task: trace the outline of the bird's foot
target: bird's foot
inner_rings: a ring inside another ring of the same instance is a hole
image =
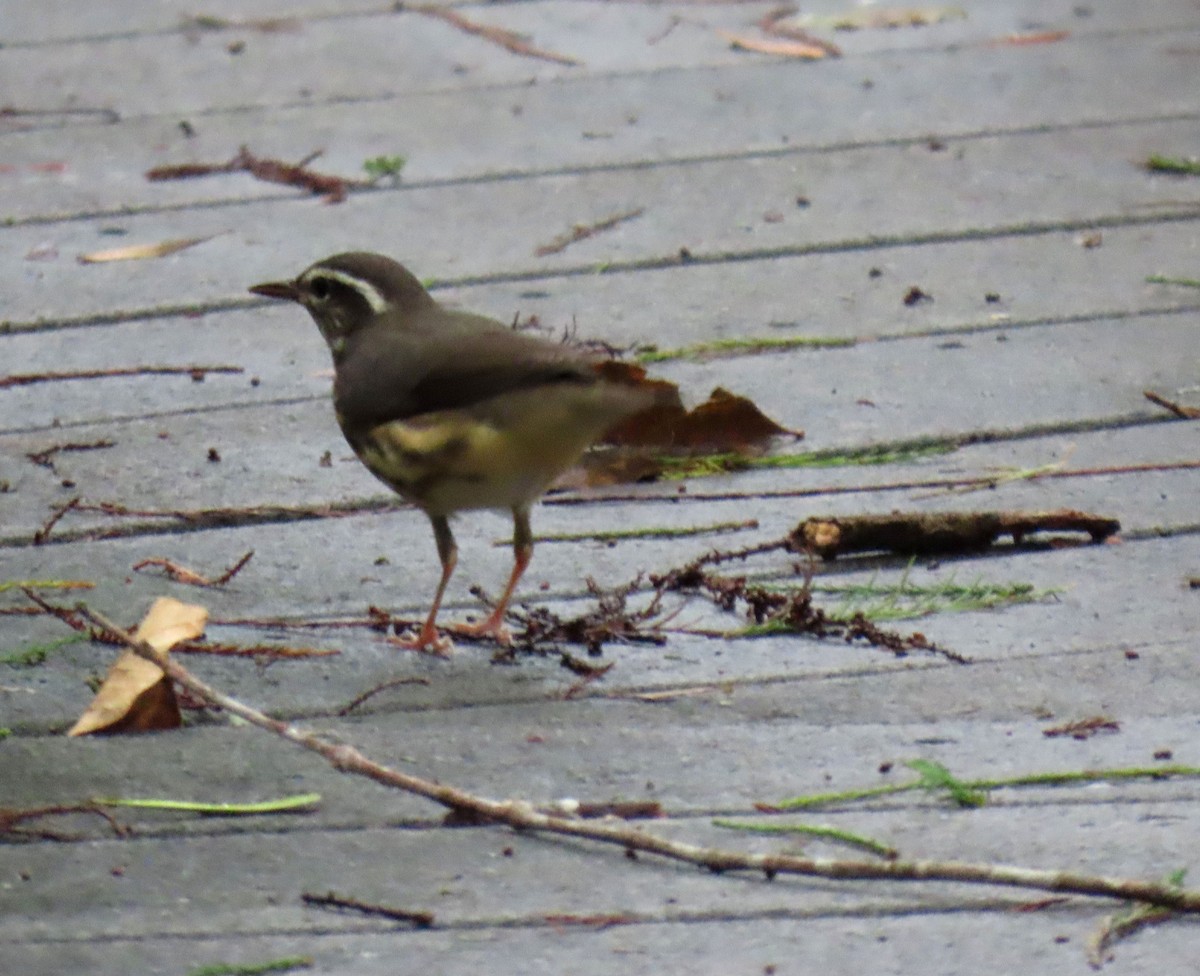
[[[494,613],[486,620],[477,624],[462,624],[455,627],[455,632],[469,638],[491,638],[503,646],[509,646],[512,641],[512,633],[503,621],[503,617],[497,617]]]
[[[442,657],[450,657],[454,649],[453,641],[448,637],[440,635],[435,628],[426,626],[414,635],[410,632],[400,636],[390,636],[386,639],[393,645],[406,650],[411,650]]]

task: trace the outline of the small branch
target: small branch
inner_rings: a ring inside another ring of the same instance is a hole
[[[478,23],[467,18],[453,9],[432,4],[405,4],[403,8],[432,18],[441,20],[469,34],[480,37],[490,42],[498,45],[515,54],[568,66],[580,66],[582,62],[574,58],[536,47],[523,36],[513,31],[498,27]]]
[[[1112,960],[1111,948],[1114,943],[1150,926],[1155,925],[1174,917],[1174,911],[1161,906],[1141,904],[1106,917],[1086,943],[1086,953],[1089,964],[1095,970],[1101,969],[1105,962]],[[1167,883],[1178,887],[1182,880],[1182,873],[1176,878],[1169,878]]]
[[[7,833],[12,834],[35,833],[18,829],[17,825],[23,821],[50,816],[59,816],[80,813],[96,815],[105,820],[118,837],[128,837],[132,830],[119,822],[110,814],[94,802],[80,804],[54,805],[21,809],[0,807],[0,834]],[[68,836],[45,830],[35,832],[38,837],[50,840],[69,840]]]
[[[1105,716],[1097,716],[1068,723],[1057,726],[1043,729],[1042,734],[1046,737],[1051,738],[1068,736],[1078,740],[1086,740],[1101,732],[1119,732],[1121,728],[1120,723]]]
[[[408,677],[388,681],[370,689],[357,696],[335,713],[341,718],[349,714],[377,694],[395,687],[415,684],[430,685],[430,679],[422,677]]]
[[[1153,403],[1166,409],[1178,417],[1184,419],[1200,419],[1200,408],[1182,405],[1168,399],[1150,390],[1146,390],[1143,394],[1146,399]]]
[[[108,439],[100,439],[95,441],[86,443],[74,442],[53,445],[40,451],[27,453],[26,457],[35,464],[53,471],[55,467],[54,459],[57,454],[64,452],[81,452],[114,447],[116,442]]]
[[[210,175],[245,172],[262,181],[298,187],[326,198],[327,203],[340,203],[345,199],[349,190],[365,188],[369,183],[316,172],[307,168],[307,164],[320,155],[320,151],[311,154],[298,164],[292,164],[276,159],[256,156],[243,145],[235,157],[223,164],[188,164],[157,167],[145,172],[146,179],[152,181],[187,179]]]
[[[644,212],[644,208],[639,207],[601,220],[589,225],[576,224],[567,232],[553,239],[550,243],[537,247],[534,252],[536,256],[541,257],[561,252],[573,243],[586,239],[613,228],[624,222],[640,217]]]
[[[196,382],[202,382],[208,373],[231,374],[240,374],[244,372],[243,367],[228,365],[188,365],[184,366],[149,366],[119,367],[107,369],[15,374],[0,377],[0,389],[49,382],[150,375],[188,375]]]
[[[417,911],[393,908],[385,905],[362,902],[356,899],[336,895],[332,892],[322,895],[306,892],[301,895],[302,903],[312,906],[354,911],[366,915],[386,918],[410,923],[419,928],[429,928],[434,925],[435,917],[432,912],[421,910]]]
[[[228,569],[218,577],[210,579],[166,558],[154,557],[141,560],[131,568],[136,572],[148,567],[162,568],[170,579],[176,582],[200,587],[213,588],[225,585],[243,568],[254,555],[254,550],[249,550]]]
[[[80,603],[78,613],[119,637],[136,654],[159,665],[171,679],[214,705],[326,758],[334,768],[421,796],[475,819],[506,824],[514,828],[575,837],[618,846],[631,855],[639,851],[707,868],[713,872],[756,871],[770,879],[781,873],[836,879],[938,881],[1000,885],[1136,901],[1200,914],[1200,892],[1162,883],[1002,865],[939,861],[862,861],[752,853],[699,846],[665,838],[622,824],[589,821],[539,813],[529,802],[492,800],[375,763],[352,746],[331,742],[270,717],[199,680],[178,663],[107,620],[104,616]]]
[[[55,510],[43,525],[34,533],[32,542],[36,546],[44,544],[48,539],[55,525],[69,512],[79,507],[82,499],[77,496]]]
[[[1020,544],[1028,534],[1045,531],[1071,531],[1087,533],[1094,542],[1101,542],[1120,530],[1119,520],[1078,511],[1061,509],[1043,512],[1027,511],[900,513],[829,518],[808,518],[791,533],[789,547],[798,552],[810,552],[827,559],[850,553],[886,551],[909,555],[980,551],[995,543],[1000,536],[1010,535],[1014,544]]]
[[[240,657],[248,657],[267,663],[276,660],[288,660],[337,656],[341,653],[338,649],[326,648],[296,647],[283,645],[263,644],[243,645],[202,641],[185,641],[174,646],[172,650],[177,653],[207,654],[217,656]]]

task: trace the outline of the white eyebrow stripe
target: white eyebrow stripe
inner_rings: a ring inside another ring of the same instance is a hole
[[[316,268],[304,277],[308,280],[316,278],[324,278],[338,282],[354,290],[363,297],[375,314],[383,313],[388,308],[388,303],[381,292],[369,282],[348,273],[328,268]]]

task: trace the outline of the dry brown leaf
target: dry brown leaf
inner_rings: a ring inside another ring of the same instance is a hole
[[[211,236],[168,240],[150,244],[129,245],[122,247],[80,254],[77,259],[82,264],[102,263],[159,258],[173,254],[211,239]]]
[[[555,482],[555,489],[591,487],[655,480],[664,470],[663,456],[711,453],[753,454],[762,451],[775,436],[804,437],[803,432],[786,429],[767,417],[751,400],[716,387],[707,400],[689,411],[683,403],[677,384],[649,377],[642,365],[626,361],[606,360],[596,364],[595,370],[611,382],[653,392],[654,404],[608,431],[600,442],[601,448],[592,452]]]
[[[773,437],[783,435],[801,436],[799,432],[788,430],[767,417],[750,399],[716,387],[707,400],[689,411],[684,407],[675,389],[675,398],[663,397],[658,404],[629,418],[605,435],[604,443],[622,446],[652,447],[665,450],[746,451],[761,448]],[[673,385],[660,380],[646,380],[647,383],[669,387]]]
[[[789,58],[808,60],[817,60],[825,58],[829,52],[825,46],[792,39],[758,38],[718,29],[718,34],[729,43],[733,49]]]
[[[126,650],[117,658],[93,700],[68,733],[71,737],[100,732],[108,733],[144,731],[179,727],[181,719],[171,683],[158,666],[140,657],[131,650]],[[199,637],[204,631],[208,613],[205,608],[183,603],[170,597],[159,597],[137,628],[136,635],[164,655],[177,643]]]

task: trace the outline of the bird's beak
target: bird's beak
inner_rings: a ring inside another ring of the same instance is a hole
[[[251,286],[249,292],[266,297],[297,302],[301,300],[300,290],[294,282],[268,282]]]

